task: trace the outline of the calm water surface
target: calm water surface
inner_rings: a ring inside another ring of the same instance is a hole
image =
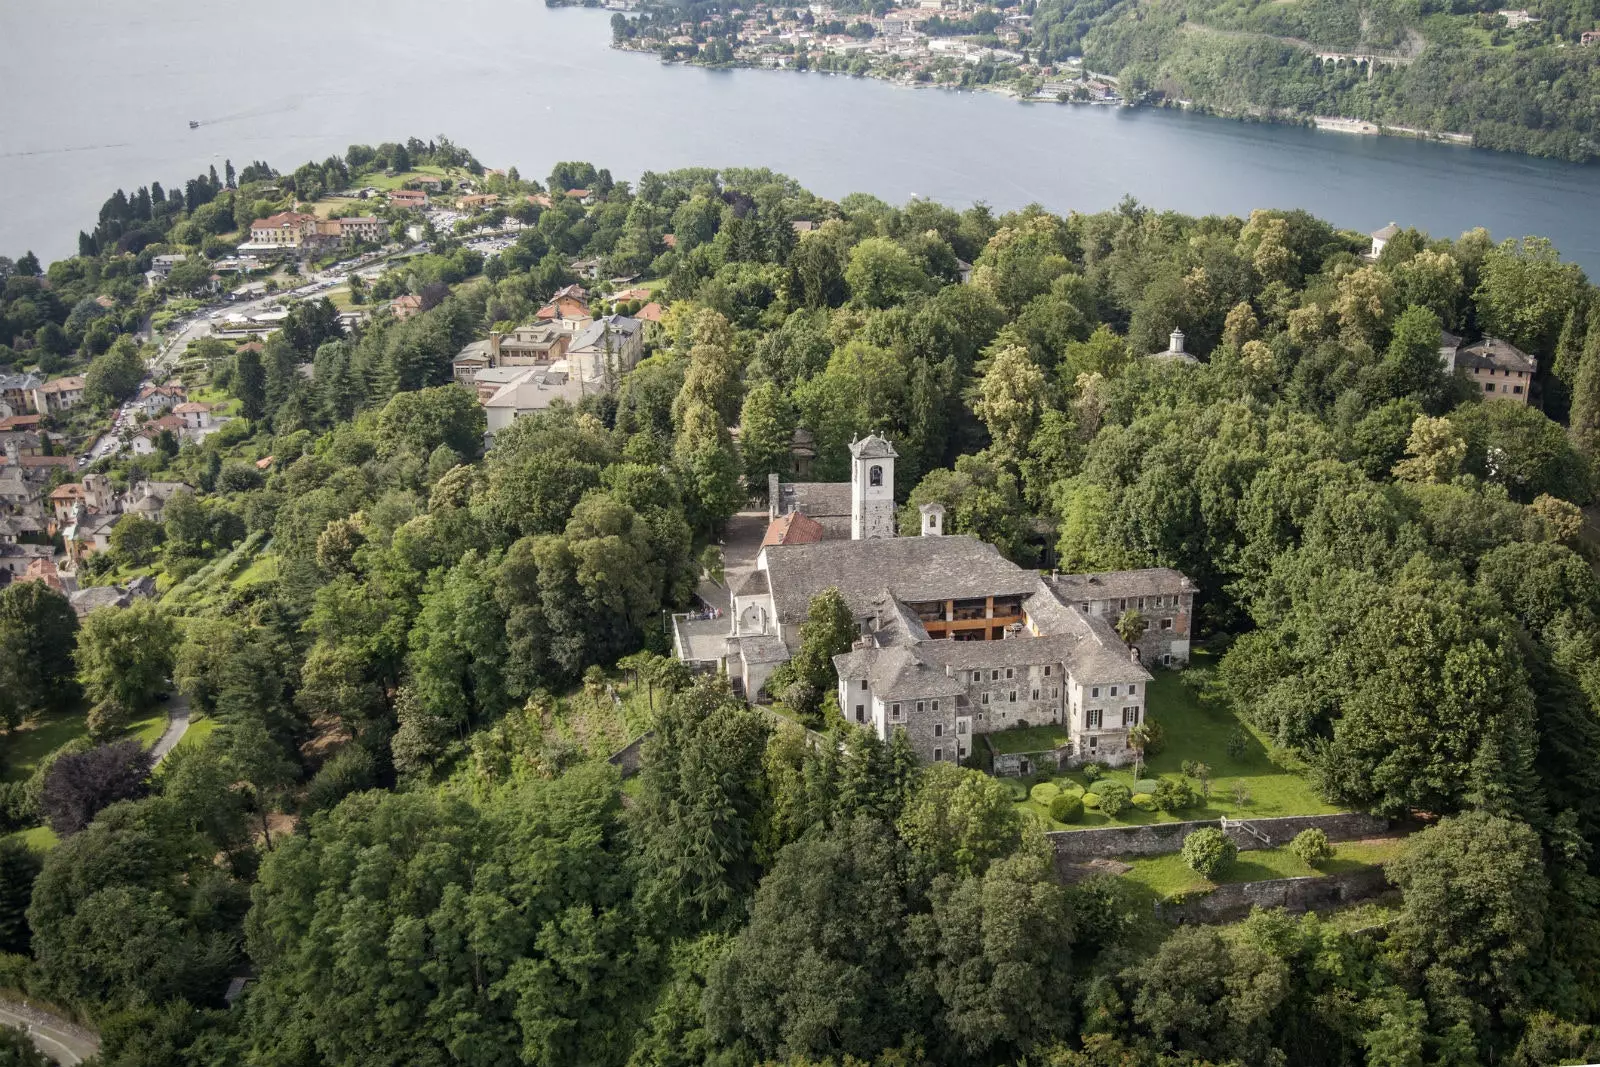
[[[1037,201],[1057,211],[1106,209],[1130,193],[1147,204],[1194,213],[1246,213],[1254,207],[1302,207],[1341,225],[1367,231],[1394,220],[1448,236],[1482,224],[1499,236],[1550,235],[1566,255],[1600,278],[1600,170],[1441,145],[1245,124],[1168,112],[1023,104],[994,95],[904,89],[869,80],[761,71],[704,71],[610,50],[608,14],[546,7],[541,0],[455,0],[445,5],[408,0],[277,0],[260,6],[169,0],[113,4],[88,0],[0,1],[0,252],[14,256],[31,247],[46,259],[68,255],[109,192],[157,180],[170,187],[210,165],[262,159],[284,169],[364,143],[444,133],[486,162],[542,177],[558,159],[588,159],[622,177],[681,166],[770,166],[829,198],[863,190],[898,203],[916,193],[960,207],[981,199],[1002,210]]]

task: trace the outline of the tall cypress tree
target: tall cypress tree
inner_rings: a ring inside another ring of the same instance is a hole
[[[1570,430],[1575,446],[1585,455],[1592,459],[1600,454],[1600,317],[1595,317],[1595,321],[1591,322],[1578,365],[1572,392]]]

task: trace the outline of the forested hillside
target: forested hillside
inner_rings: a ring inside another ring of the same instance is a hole
[[[1196,219],[1138,206],[1087,216],[819,198],[768,170],[685,170],[622,182],[586,164],[561,164],[546,184],[590,195],[552,198],[511,170],[500,187],[530,225],[489,260],[439,233],[427,253],[394,260],[373,293],[427,295],[403,322],[386,308],[346,335],[321,301],[305,300],[263,345],[209,346],[187,374],[237,404],[238,419],[201,443],[96,464],[119,485],[150,476],[194,485],[192,504],[106,554],[96,568],[157,576],[161,597],[77,620],[62,597],[33,581],[0,590],[0,751],[8,771],[42,721],[87,723],[94,731],[2,786],[7,829],[56,828],[0,841],[0,987],[77,1012],[100,1029],[107,1067],[785,1064],[1350,1067],[1588,1062],[1600,1053],[1600,584],[1585,518],[1600,449],[1600,292],[1541,240],[1401,233],[1371,262],[1368,241],[1295,210]],[[1169,927],[1116,876],[1058,885],[1037,818],[982,769],[919,764],[906,743],[814,717],[822,743],[669,659],[664,614],[689,607],[729,518],[789,467],[796,428],[815,438],[814,478],[841,477],[853,436],[893,440],[908,531],[924,501],[1019,564],[1077,571],[1171,565],[1196,579],[1208,662],[1182,679],[1336,806],[1419,820],[1389,872],[1400,897],[1370,922],[1260,912],[1236,925]],[[644,359],[611,394],[521,418],[486,445],[477,394],[451,382],[451,361],[466,342],[529,319],[572,275],[574,256],[652,290],[666,309]],[[169,202],[169,225],[135,251],[97,233],[78,259],[9,277],[6,296],[68,315],[43,295],[68,282],[127,289],[136,255],[202,246],[207,205]],[[1487,399],[1439,361],[1441,330],[1507,339],[1539,359],[1538,407]],[[131,711],[152,708],[166,677],[216,727],[153,772],[116,732]],[[640,774],[626,782],[605,757],[649,727]],[[1180,328],[1200,362],[1151,360]],[[344,162],[359,179],[375,154],[359,147]],[[250,980],[231,1009],[222,1000],[234,976]]]
[[[1040,0],[1034,12],[1033,39],[1043,61],[1081,55],[1091,69],[1122,76],[1125,96],[1187,101],[1222,113],[1279,118],[1340,116],[1434,131],[1469,134],[1479,146],[1579,161],[1591,159],[1598,152],[1593,90],[1600,71],[1600,48],[1580,45],[1581,33],[1596,28],[1600,10],[1591,0],[1551,0],[1526,6],[1537,21],[1511,27],[1488,0],[1443,5],[1372,1],[1315,0]],[[1325,61],[1319,52],[1377,57],[1373,63]]]

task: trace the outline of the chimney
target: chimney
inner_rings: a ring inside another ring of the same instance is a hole
[[[1184,354],[1184,350],[1185,336],[1181,329],[1174,329],[1170,335],[1169,344],[1169,353],[1174,354]]]
[[[953,665],[947,663],[945,666],[945,672],[947,677],[953,677],[954,675]]]
[[[780,488],[780,481],[778,473],[769,471],[767,482],[769,505],[769,521],[777,519],[781,513]]]

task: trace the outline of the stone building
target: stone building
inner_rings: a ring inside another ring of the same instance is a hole
[[[1537,360],[1508,342],[1494,338],[1486,339],[1460,349],[1455,360],[1455,366],[1473,381],[1486,399],[1508,400],[1520,404],[1529,404],[1531,387],[1537,368]]]
[[[805,483],[782,486],[771,504],[773,517],[752,569],[732,591],[725,638],[710,643],[681,624],[675,639],[679,655],[701,669],[725,669],[739,691],[758,699],[773,672],[801,646],[800,630],[816,594],[837,588],[859,629],[852,650],[835,658],[840,710],[847,721],[872,729],[882,738],[903,729],[926,761],[957,761],[971,753],[975,735],[1021,726],[1060,725],[1068,732],[1062,760],[1119,763],[1132,759],[1127,732],[1143,720],[1149,664],[1178,664],[1188,659],[1195,584],[1177,571],[1163,569],[1095,575],[1045,576],[1010,563],[993,546],[966,535],[946,536],[943,505],[931,502],[921,508],[921,537],[894,537],[893,448],[879,437],[853,444],[851,484]],[[1150,625],[1139,646],[1130,649],[1112,628],[1123,610],[1142,611]],[[851,537],[839,536],[846,520]]]

